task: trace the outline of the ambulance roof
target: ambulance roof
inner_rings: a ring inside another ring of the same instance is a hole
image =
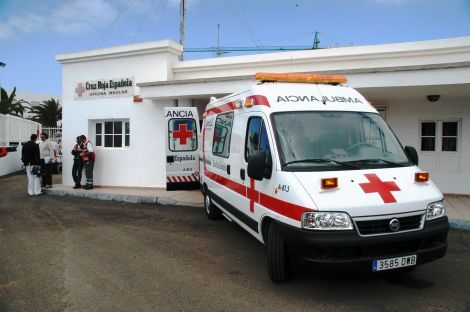
[[[361,94],[354,89],[346,86],[338,86],[322,84],[300,83],[266,82],[253,85],[250,89],[243,92],[233,94],[210,103],[207,107],[206,112],[221,112],[232,107],[246,106],[247,101],[253,99],[251,110],[268,110],[269,112],[288,111],[304,111],[308,110],[319,111],[340,111],[377,112]]]

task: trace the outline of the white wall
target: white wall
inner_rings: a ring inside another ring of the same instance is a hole
[[[393,102],[388,104],[387,121],[404,146],[411,145],[417,149],[420,159],[420,168],[430,171],[432,179],[437,185],[443,193],[470,194],[470,185],[468,181],[470,170],[470,105],[465,99],[451,99],[443,97],[438,102],[432,103],[425,100]],[[459,119],[461,128],[459,132],[460,138],[458,146],[460,150],[457,158],[450,153],[441,153],[442,162],[435,158],[436,153],[432,152],[420,152],[420,120],[427,120]],[[451,157],[444,159],[445,155],[450,155]]]

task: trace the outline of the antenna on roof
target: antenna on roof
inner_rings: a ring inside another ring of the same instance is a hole
[[[318,37],[318,31],[315,31],[314,41],[313,44],[312,49],[318,49],[319,47],[320,41]]]
[[[179,42],[183,48],[183,51],[180,57],[181,62],[184,58],[184,51],[185,31],[185,22],[186,4],[186,0],[180,0],[180,42]]]

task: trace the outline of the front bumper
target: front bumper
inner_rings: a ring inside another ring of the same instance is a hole
[[[284,224],[280,224],[290,254],[295,257],[319,264],[351,265],[351,264],[371,270],[373,260],[416,254],[418,265],[443,257],[446,253],[447,247],[447,234],[449,229],[448,218],[442,217],[435,220],[426,221],[423,229],[415,231],[376,236],[360,237],[356,230],[346,231],[314,231],[301,229]]]

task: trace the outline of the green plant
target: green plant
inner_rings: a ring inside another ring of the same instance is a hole
[[[24,99],[19,100],[15,100],[16,94],[16,86],[11,93],[9,96],[7,92],[5,89],[1,88],[0,107],[0,114],[8,114],[16,116],[23,117],[24,112],[26,108],[25,104],[28,105],[30,104],[28,102],[23,100]]]
[[[29,119],[37,122],[41,124],[45,127],[57,127],[57,122],[62,119],[62,107],[60,107],[59,101],[54,100],[56,99],[51,98],[50,100],[44,100],[40,105],[29,108],[29,110],[32,115]]]

